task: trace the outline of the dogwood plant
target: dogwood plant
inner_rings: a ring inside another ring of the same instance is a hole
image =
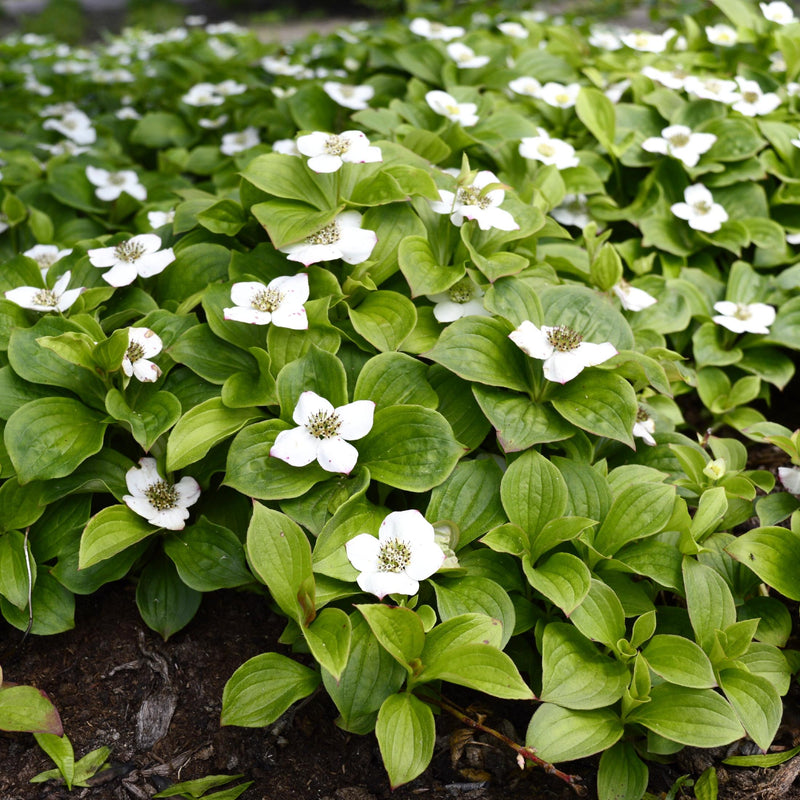
[[[223,309],[225,319],[257,325],[265,325],[271,323],[277,326],[297,330],[304,330],[308,328],[308,321],[304,305],[309,296],[308,274],[301,273],[293,276],[282,276],[275,278],[266,285],[255,281],[234,282],[230,294],[234,306]]]
[[[173,484],[163,479],[158,470],[156,458],[144,457],[139,460],[139,466],[132,468],[125,473],[125,480],[129,493],[122,496],[123,502],[137,514],[145,518],[150,524],[169,530],[182,530],[189,515],[188,507],[196,503],[200,495],[200,486],[194,478],[185,475],[178,483]]]
[[[91,249],[87,251],[91,264],[99,268],[111,268],[101,276],[109,284],[116,287],[129,285],[138,277],[148,278],[160,273],[176,259],[172,248],[161,249],[161,238],[155,234],[146,233],[136,235],[113,246]]]

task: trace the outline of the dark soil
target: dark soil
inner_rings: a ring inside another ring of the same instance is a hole
[[[455,720],[444,715],[439,719],[436,752],[431,767],[414,782],[391,792],[374,736],[353,736],[334,726],[336,710],[324,692],[313,696],[266,729],[220,728],[219,721],[223,686],[235,669],[249,657],[275,648],[283,624],[260,595],[224,591],[206,595],[195,621],[165,643],[140,621],[130,585],[120,582],[78,601],[75,630],[52,637],[32,637],[3,665],[6,681],[33,684],[47,692],[58,708],[78,758],[101,746],[110,747],[113,769],[100,775],[101,784],[68,792],[62,784],[29,784],[31,777],[53,766],[29,734],[0,735],[0,800],[58,800],[75,797],[96,800],[142,800],[178,781],[218,774],[240,774],[254,783],[243,795],[244,800],[407,800],[414,798],[454,800],[564,800],[578,796],[572,788],[540,770],[520,771],[509,748],[496,745],[482,734],[474,737]],[[800,800],[800,785],[792,787],[800,762],[800,757],[770,771],[720,769],[722,800]],[[487,698],[455,695],[462,704],[479,701],[487,723],[520,742],[533,708],[524,703],[508,704]],[[698,775],[707,765],[719,766],[725,752],[687,751],[676,765],[651,765],[651,791],[664,792],[683,773]],[[596,759],[565,765],[585,780],[587,798],[595,798]],[[0,639],[0,650],[17,641],[21,633],[5,628]],[[787,728],[776,741],[791,747],[798,730]]]

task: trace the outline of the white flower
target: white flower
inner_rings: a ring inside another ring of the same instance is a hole
[[[739,98],[732,104],[732,108],[740,113],[750,117],[768,114],[775,110],[782,103],[780,98],[775,92],[764,92],[756,81],[737,76],[735,80],[740,90]]]
[[[126,474],[126,482],[129,493],[122,498],[126,505],[153,525],[170,530],[182,530],[189,515],[187,507],[198,501],[200,494],[200,487],[196,480],[188,476],[184,477],[175,485],[163,480],[158,472],[156,458],[143,457],[139,461],[140,466],[129,469]]]
[[[128,329],[129,343],[121,364],[123,372],[127,377],[135,376],[141,382],[154,382],[161,376],[161,369],[149,359],[162,351],[162,340],[155,332],[147,328],[136,328],[132,327]]]
[[[714,309],[720,313],[712,318],[714,322],[736,333],[768,334],[770,325],[775,321],[776,313],[774,306],[762,303],[756,303],[748,304],[729,301],[719,301],[714,304]]]
[[[534,137],[523,137],[519,146],[519,152],[524,158],[536,160],[548,165],[555,165],[559,170],[579,166],[579,160],[576,156],[574,147],[565,141],[550,137],[543,128],[537,128],[538,135]]]
[[[383,161],[380,148],[370,145],[369,139],[362,131],[349,130],[337,135],[321,132],[314,132],[297,138],[297,149],[301,154],[309,157],[307,164],[310,169],[318,173],[330,173],[338,171],[344,162],[353,163],[369,163]]]
[[[228,122],[229,118],[227,114],[223,114],[216,118],[202,118],[198,119],[198,125],[202,128],[208,130],[213,130],[221,128]]]
[[[446,49],[449,57],[456,62],[459,68],[470,69],[479,68],[484,66],[489,63],[491,57],[476,55],[473,49],[462,43],[455,42],[447,45]]]
[[[260,63],[263,69],[271,74],[292,77],[298,77],[305,69],[304,65],[290,63],[289,59],[286,55],[281,57],[267,56],[262,59]]]
[[[686,220],[691,228],[707,233],[712,233],[720,229],[721,225],[728,220],[728,214],[720,204],[714,202],[711,192],[701,184],[693,184],[684,190],[684,202],[675,203],[671,207],[671,212],[681,219]]]
[[[203,82],[195,85],[185,94],[181,98],[182,102],[188,105],[195,107],[215,106],[223,104],[226,98],[219,94],[215,85],[207,82]]]
[[[786,72],[787,67],[784,55],[780,50],[769,54],[770,65],[769,70],[775,72]]]
[[[300,396],[292,416],[298,427],[279,433],[270,451],[270,456],[280,459],[292,466],[303,467],[316,460],[323,469],[332,472],[349,473],[357,463],[358,451],[348,441],[361,439],[372,429],[375,403],[369,400],[361,400],[335,408],[329,401],[312,391],[305,391]]]
[[[375,90],[371,85],[352,85],[331,81],[323,82],[323,89],[330,98],[340,105],[347,108],[355,110],[362,110],[369,107],[369,101],[373,98]]]
[[[80,146],[68,139],[65,139],[55,144],[39,143],[36,146],[45,150],[55,156],[67,154],[71,156],[75,156],[89,151],[89,148]]]
[[[452,223],[460,227],[465,219],[477,221],[481,230],[488,230],[494,228],[507,231],[518,230],[519,226],[510,213],[499,208],[504,199],[505,191],[499,188],[484,191],[485,187],[499,183],[498,178],[490,171],[485,170],[478,172],[472,185],[458,187],[456,194],[446,190],[439,190],[440,201],[429,201],[433,211],[440,214],[449,214]]]
[[[464,27],[454,26],[447,26],[438,22],[432,22],[425,18],[418,17],[412,20],[409,24],[409,30],[413,33],[428,39],[436,39],[444,41],[449,41],[464,35],[465,31]]]
[[[631,81],[627,79],[622,80],[608,85],[603,90],[605,95],[615,104],[619,102],[624,94],[631,85]]]
[[[216,84],[215,89],[217,93],[225,97],[243,94],[247,91],[247,85],[231,79],[228,79]]]
[[[689,76],[687,72],[681,67],[677,67],[670,71],[660,70],[647,64],[641,70],[641,74],[656,82],[660,83],[668,88],[679,90],[683,89]]]
[[[800,468],[796,467],[778,467],[778,473],[781,481],[785,489],[789,492],[795,495],[800,495]]]
[[[789,24],[798,21],[792,9],[787,3],[782,0],[773,0],[773,2],[765,3],[760,1],[759,6],[764,17],[769,21],[782,25]]]
[[[231,289],[231,300],[235,305],[230,308],[224,308],[224,319],[259,325],[273,324],[277,326],[297,330],[308,330],[307,315],[303,304],[308,300],[309,294],[308,276],[305,272],[292,276],[281,276],[274,279],[266,285],[256,281],[234,283]]]
[[[555,82],[547,82],[542,87],[539,94],[540,99],[551,106],[561,108],[569,108],[574,106],[581,88],[581,86],[577,83],[565,85]]]
[[[428,92],[425,96],[426,101],[431,109],[436,113],[441,115],[454,122],[458,122],[464,127],[474,126],[480,118],[475,114],[477,107],[475,103],[458,103],[454,97],[444,91],[434,90]]]
[[[482,299],[484,293],[470,278],[464,277],[444,292],[433,295],[428,295],[428,299],[435,303],[433,311],[435,319],[442,323],[448,323],[469,315],[491,316],[484,308]]]
[[[136,199],[143,202],[147,197],[147,189],[140,183],[137,173],[132,170],[122,170],[113,172],[89,165],[85,169],[87,179],[96,187],[95,193],[98,198],[105,201],[115,200],[124,192]]]
[[[25,286],[6,291],[5,298],[24,308],[41,312],[57,311],[62,312],[67,310],[84,290],[83,288],[67,289],[71,276],[71,272],[67,271],[59,277],[52,289],[48,289]]]
[[[90,145],[96,141],[96,132],[92,125],[89,117],[82,111],[75,109],[64,114],[61,119],[49,118],[41,125],[45,129],[52,129],[57,131],[79,145]]]
[[[603,27],[593,26],[590,31],[588,42],[591,46],[610,51],[614,51],[619,50],[623,46],[620,37],[620,33]]]
[[[23,252],[24,255],[36,261],[44,278],[52,265],[62,258],[72,253],[72,249],[59,249],[57,245],[43,244],[38,244]]]
[[[563,384],[575,377],[586,367],[595,366],[615,356],[619,351],[609,342],[599,344],[584,342],[581,335],[568,326],[542,326],[538,328],[530,321],[526,320],[508,337],[529,356],[543,360],[543,374],[546,379]]]
[[[634,425],[632,431],[633,436],[641,438],[649,445],[652,446],[657,444],[653,436],[655,429],[655,420],[641,407],[639,407]]]
[[[150,225],[153,230],[174,223],[175,213],[175,209],[170,209],[166,211],[160,210],[155,210],[147,212],[147,218]]]
[[[497,24],[497,28],[504,34],[512,38],[523,39],[529,38],[529,30],[519,22],[510,21],[508,22],[502,22]]]
[[[645,291],[635,287],[624,280],[622,280],[612,287],[612,290],[619,299],[623,308],[627,310],[636,312],[644,309],[656,303],[657,299]]]
[[[141,116],[135,108],[128,106],[124,106],[116,111],[115,114],[116,118],[120,120],[137,120],[141,118]]]
[[[670,35],[666,32],[661,34],[645,31],[633,31],[620,36],[621,43],[630,48],[641,52],[658,53],[664,52],[674,32]]]
[[[518,94],[535,98],[539,98],[542,87],[538,80],[529,76],[524,76],[511,80],[508,85],[511,90]]]
[[[684,81],[683,87],[687,92],[704,99],[709,99],[728,104],[734,103],[741,98],[737,90],[737,84],[731,80],[708,77],[687,76]]]
[[[796,245],[800,244],[800,233],[792,233],[786,235],[786,242],[789,244]]]
[[[550,212],[551,216],[561,224],[575,226],[582,229],[592,220],[588,210],[587,195],[579,193],[577,194],[566,194],[563,199],[562,204],[554,208]]]
[[[280,247],[280,251],[288,254],[288,259],[308,266],[315,263],[340,258],[349,264],[360,264],[368,259],[377,241],[377,236],[374,231],[361,228],[361,213],[351,210],[341,213],[330,223],[309,236],[303,241]]]
[[[249,126],[240,132],[224,134],[222,138],[222,142],[220,149],[223,154],[231,156],[235,154],[249,149],[259,144],[260,140],[258,132],[254,126]]]
[[[362,590],[375,595],[380,599],[391,594],[415,595],[419,590],[419,581],[426,579],[439,570],[445,559],[445,554],[435,541],[434,527],[415,509],[390,513],[381,524],[377,538],[365,532],[346,542],[346,553],[352,565],[360,572],[356,582]]]
[[[717,24],[712,26],[706,26],[705,31],[709,42],[718,45],[728,47],[735,45],[738,40],[738,32],[730,26],[725,24]]]
[[[297,142],[293,139],[281,139],[275,141],[272,146],[273,151],[287,155],[300,157],[301,155],[297,147]]]
[[[103,274],[103,279],[111,285],[117,287],[129,285],[137,276],[150,277],[163,271],[175,258],[172,248],[161,250],[161,238],[154,234],[139,234],[114,246],[91,249],[86,252],[93,266],[100,268],[112,267],[109,271]]]
[[[644,140],[641,145],[646,151],[675,157],[688,167],[693,167],[698,163],[700,156],[711,148],[717,137],[709,133],[693,133],[689,127],[681,125],[671,125],[661,130],[661,137],[651,137]]]

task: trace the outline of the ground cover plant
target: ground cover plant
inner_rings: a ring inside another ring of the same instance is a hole
[[[223,693],[222,725],[267,726],[315,690],[328,692],[345,731],[376,736],[391,786],[408,783],[426,769],[435,748],[435,715],[443,711],[487,731],[452,701],[452,685],[531,706],[524,742],[505,741],[520,757],[584,791],[568,762],[600,753],[597,796],[638,800],[648,792],[648,766],[687,747],[714,748],[749,739],[764,767],[795,753],[769,754],[799,661],[791,639],[800,592],[800,448],[797,431],[770,418],[770,402],[792,381],[800,343],[800,199],[799,24],[788,5],[724,1],[660,34],[561,22],[533,12],[494,17],[466,10],[446,24],[421,17],[347,29],[275,51],[238,26],[193,21],[162,34],[131,30],[89,51],[26,34],[0,42],[1,286],[0,610],[9,625],[44,636],[73,626],[74,598],[126,577],[145,623],[166,639],[192,621],[204,593],[234,588],[257,593],[287,620],[278,649],[255,656],[232,673]],[[0,693],[0,729],[34,731],[71,785],[76,764],[46,698],[5,686]],[[769,441],[787,454],[779,475],[747,467],[747,444]],[[697,796],[715,796],[712,770],[696,788]]]

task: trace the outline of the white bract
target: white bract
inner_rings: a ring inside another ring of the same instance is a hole
[[[663,53],[667,46],[675,31],[668,31],[661,34],[645,31],[631,31],[620,36],[620,40],[626,46],[630,48],[641,52],[658,53]]]
[[[752,117],[768,114],[775,110],[781,103],[781,99],[775,92],[764,92],[756,81],[737,76],[735,79],[740,91],[738,98],[732,104],[733,109],[744,115]]]
[[[736,82],[731,80],[709,77],[699,77],[690,75],[684,79],[684,89],[689,93],[701,98],[713,100],[728,104],[736,103],[740,98]]]
[[[225,97],[217,91],[217,87],[213,84],[207,82],[203,82],[195,85],[185,94],[181,97],[182,103],[195,107],[201,107],[222,105],[225,101]]]
[[[128,331],[129,344],[122,361],[121,366],[124,374],[128,377],[134,376],[141,382],[154,382],[161,376],[161,369],[149,359],[161,352],[163,344],[159,336],[153,331],[147,328],[140,328],[130,327]]]
[[[368,259],[377,242],[377,234],[373,231],[361,228],[362,215],[358,211],[350,210],[341,213],[330,223],[309,236],[303,241],[280,247],[280,251],[288,254],[288,259],[308,266],[315,263],[340,258],[349,264],[358,264]]]
[[[677,67],[670,71],[661,70],[649,65],[647,65],[641,68],[641,74],[656,82],[660,83],[668,88],[679,90],[683,89],[689,76],[687,72],[681,67]]]
[[[163,271],[175,258],[172,248],[161,250],[161,238],[154,234],[139,234],[114,246],[87,250],[87,254],[93,266],[100,268],[112,268],[103,275],[103,279],[111,285],[117,287],[129,285],[137,276],[150,277]]]
[[[53,129],[65,136],[78,145],[89,145],[96,142],[96,132],[92,125],[89,117],[82,110],[74,109],[63,115],[61,119],[49,118],[41,125],[45,129]]]
[[[249,126],[240,132],[230,133],[223,135],[220,150],[223,154],[230,156],[249,149],[259,144],[260,140],[258,131],[254,126]]]
[[[787,3],[782,0],[775,0],[768,3],[760,2],[759,6],[764,17],[769,21],[784,25],[798,21],[792,8]]]
[[[67,271],[58,278],[52,289],[48,289],[25,286],[6,291],[5,298],[24,308],[41,312],[57,311],[62,312],[67,310],[84,290],[83,288],[67,289],[71,276],[71,272]]]
[[[266,285],[257,281],[237,282],[231,288],[231,300],[235,307],[223,308],[224,319],[259,325],[265,325],[271,323],[276,326],[297,330],[308,330],[307,315],[303,304],[308,300],[309,294],[308,276],[305,272],[292,276],[281,276],[274,279]]]
[[[454,122],[458,122],[464,127],[470,127],[476,124],[479,119],[476,113],[477,105],[473,103],[459,103],[452,95],[440,90],[434,90],[428,92],[425,96],[426,101],[431,109],[436,113],[441,115]]]
[[[43,244],[37,244],[22,253],[24,255],[36,261],[44,278],[52,265],[62,258],[72,253],[72,249],[59,249],[57,245]]]
[[[596,366],[617,355],[617,350],[609,341],[601,344],[584,342],[581,334],[567,326],[545,326],[537,327],[528,320],[524,320],[516,330],[509,334],[509,338],[528,355],[543,361],[543,374],[546,379],[563,384],[574,378],[586,367]]]
[[[464,277],[444,292],[433,295],[428,295],[428,299],[435,303],[433,311],[435,319],[442,323],[448,323],[469,315],[491,316],[483,306],[482,298],[484,293],[470,278]]]
[[[519,22],[510,21],[508,22],[502,22],[497,24],[497,28],[504,34],[512,38],[525,39],[529,37],[529,32],[527,28]]]
[[[574,106],[581,88],[580,84],[576,83],[572,83],[566,85],[555,82],[547,82],[541,88],[539,94],[539,98],[550,106],[561,108],[570,108]]]
[[[691,228],[707,233],[712,233],[720,229],[721,225],[728,220],[728,214],[722,206],[714,201],[711,192],[701,184],[693,184],[684,190],[684,202],[679,202],[672,205],[671,212],[681,219],[686,220]]]
[[[636,420],[633,427],[632,432],[633,436],[641,438],[649,445],[652,446],[656,444],[653,434],[655,433],[655,421],[644,409],[640,407],[637,412]]]
[[[298,427],[280,432],[270,450],[270,455],[296,467],[306,466],[316,460],[323,469],[330,472],[349,473],[357,463],[358,451],[348,442],[360,439],[372,429],[375,403],[369,400],[360,400],[336,408],[326,399],[311,391],[305,391],[300,396],[292,416]]]
[[[95,193],[98,198],[105,201],[116,200],[124,192],[143,203],[147,198],[147,190],[140,182],[137,174],[132,170],[122,170],[114,172],[90,165],[86,166],[86,177],[95,187]]]
[[[472,184],[467,186],[460,186],[455,193],[445,190],[439,190],[440,201],[429,201],[433,211],[440,214],[449,214],[451,222],[460,227],[465,219],[477,221],[481,230],[488,230],[494,228],[507,231],[518,230],[519,226],[509,212],[499,208],[505,197],[504,189],[497,188],[486,191],[486,187],[499,183],[499,179],[491,171],[486,170],[478,172]]]
[[[562,225],[570,225],[583,229],[591,220],[588,207],[587,196],[581,193],[575,194],[566,194],[563,199],[562,204],[554,208],[550,212],[551,216]]]
[[[715,142],[717,137],[709,133],[693,133],[689,127],[682,125],[671,125],[661,130],[661,137],[650,137],[644,140],[641,145],[646,151],[675,157],[688,167],[695,167],[699,160],[701,155],[709,150]]]
[[[373,98],[375,90],[371,85],[350,85],[332,81],[323,82],[323,89],[329,97],[342,106],[354,110],[362,110],[369,107],[369,101]]]
[[[729,47],[735,45],[738,41],[738,32],[730,26],[725,24],[717,24],[712,26],[706,26],[705,31],[709,42],[717,45]]]
[[[719,314],[712,317],[714,322],[736,333],[769,334],[769,328],[775,320],[776,312],[773,306],[762,303],[738,303],[730,301],[719,301],[714,304],[714,308]]]
[[[539,98],[542,87],[541,84],[536,78],[529,76],[521,76],[521,77],[511,80],[508,85],[511,90],[518,94],[535,98]]]
[[[354,568],[360,572],[356,582],[362,590],[375,595],[380,599],[390,594],[415,595],[419,590],[419,581],[427,579],[441,568],[445,560],[445,554],[435,541],[435,530],[419,511],[412,509],[390,513],[380,524],[378,538],[366,533],[359,534],[345,544],[347,556]]]
[[[613,286],[612,290],[619,300],[624,309],[636,312],[651,306],[657,302],[656,298],[643,290],[635,287],[624,280],[622,280]]]
[[[427,39],[449,41],[464,35],[465,31],[464,27],[454,26],[447,26],[438,22],[433,22],[425,18],[418,17],[412,20],[409,24],[409,30],[413,33]]]
[[[548,133],[542,128],[537,128],[538,135],[534,137],[523,137],[519,146],[519,153],[525,158],[539,161],[546,165],[555,165],[559,170],[579,166],[579,160],[572,145],[562,140],[550,137]]]
[[[476,55],[473,49],[462,43],[455,42],[447,45],[446,49],[449,57],[454,60],[459,68],[470,69],[479,68],[488,64],[490,60],[489,56]]]
[[[779,477],[785,489],[789,492],[795,495],[800,495],[800,468],[796,467],[779,467],[778,470]]]
[[[188,476],[184,477],[175,485],[164,480],[158,472],[156,458],[144,457],[139,460],[139,467],[134,467],[126,472],[126,482],[129,493],[122,497],[126,505],[153,525],[170,530],[182,530],[189,515],[187,508],[198,501],[200,494],[200,487],[196,480]]]
[[[147,212],[147,220],[153,230],[157,229],[166,225],[170,225],[174,222],[175,214],[175,209],[170,209],[168,210],[155,210]]]
[[[323,132],[314,132],[297,138],[297,150],[308,158],[308,167],[313,171],[319,173],[332,173],[338,171],[344,163],[371,163],[383,161],[380,147],[370,145],[369,139],[362,131],[349,130],[337,135]]]

